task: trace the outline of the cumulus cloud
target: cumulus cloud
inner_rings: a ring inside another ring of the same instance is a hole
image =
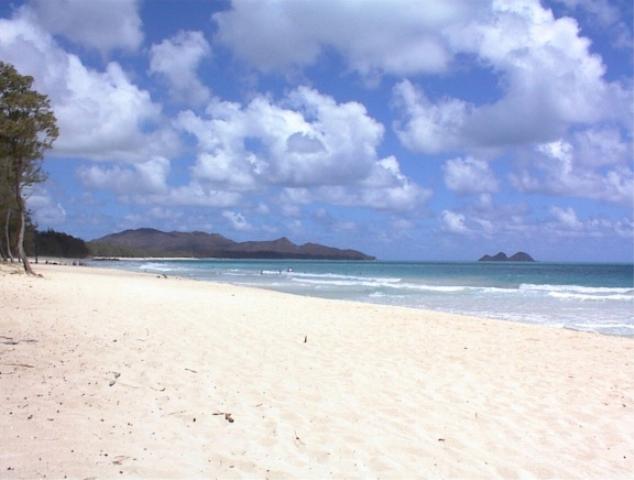
[[[207,185],[202,185],[194,180],[187,184],[182,186],[172,187],[165,193],[147,195],[137,199],[142,203],[157,205],[172,206],[193,206],[219,208],[235,207],[240,204],[242,197],[239,193],[218,189],[214,189]]]
[[[490,168],[487,162],[470,157],[464,158],[457,158],[449,160],[444,164],[444,178],[447,188],[458,193],[468,194],[489,193],[497,191],[498,187],[497,181],[493,172]]]
[[[66,219],[66,211],[62,204],[53,200],[45,189],[38,187],[28,193],[26,204],[28,209],[32,211],[33,219],[39,228],[53,227],[64,223]]]
[[[513,2],[493,2],[486,18],[477,18],[467,25],[453,26],[447,30],[451,35],[451,45],[454,52],[471,55],[500,78],[502,96],[496,102],[477,105],[458,98],[431,99],[425,91],[408,80],[401,81],[394,89],[394,100],[401,117],[394,125],[401,142],[412,150],[427,153],[461,150],[479,147],[496,147],[551,141],[565,133],[570,126],[587,125],[606,120],[629,122],[630,114],[626,106],[631,103],[631,95],[628,89],[617,83],[604,79],[605,68],[599,56],[591,53],[589,40],[581,36],[577,23],[571,18],[555,18],[552,13],[533,0],[520,0]]]
[[[157,44],[152,45],[150,52],[150,73],[164,77],[168,81],[171,97],[176,101],[195,106],[205,103],[210,97],[210,90],[198,79],[196,71],[201,61],[210,55],[212,49],[202,33],[198,31],[181,31],[176,35]]]
[[[115,160],[142,161],[149,156],[173,152],[177,141],[168,128],[160,128],[161,116],[161,107],[152,101],[149,93],[132,83],[119,64],[115,62],[108,63],[104,71],[99,71],[86,67],[78,57],[63,50],[52,36],[33,20],[33,14],[28,8],[24,7],[17,11],[11,19],[0,19],[0,59],[13,64],[21,73],[35,76],[35,88],[50,96],[60,130],[60,135],[54,147],[56,153],[100,160]]]
[[[333,98],[308,87],[298,87],[277,103],[267,96],[258,95],[245,105],[213,99],[202,117],[191,111],[181,112],[176,122],[177,127],[197,138],[199,153],[191,174],[200,183],[238,192],[255,190],[264,187],[280,187],[294,189],[309,189],[308,196],[338,204],[390,209],[408,209],[420,204],[430,193],[409,180],[400,170],[398,162],[394,157],[380,158],[377,152],[384,130],[381,124],[368,115],[364,106],[356,102],[337,103]]]
[[[172,207],[179,206],[191,206],[224,208],[238,205],[243,197],[239,193],[227,191],[220,188],[213,188],[208,185],[202,185],[195,180],[181,186],[172,186],[168,184],[167,179],[170,169],[170,162],[163,157],[156,157],[147,161],[128,165],[120,165],[116,164],[108,166],[94,165],[85,166],[78,169],[77,174],[81,182],[88,187],[109,190],[117,194],[120,199],[141,204]]]
[[[634,220],[628,217],[616,218],[601,216],[590,216],[582,219],[572,207],[552,206],[544,217],[540,212],[531,212],[520,205],[506,204],[496,206],[486,210],[477,210],[471,206],[464,209],[445,210],[441,213],[440,222],[440,229],[445,232],[476,238],[494,239],[503,243],[515,243],[530,238],[550,239],[555,240],[562,238],[608,238],[612,237],[629,238],[634,237]]]
[[[609,0],[553,0],[565,6],[568,12],[575,13],[580,12],[584,14],[589,24],[597,29],[601,29],[605,32],[611,35],[614,46],[621,48],[632,48],[632,30],[622,18],[632,17],[631,2],[622,1],[619,9],[619,2],[612,2]],[[626,8],[626,3],[630,3],[630,7],[629,12]]]
[[[400,170],[400,166],[394,157],[388,157],[377,162],[367,178],[362,181],[354,188],[339,186],[324,186],[314,189],[315,200],[322,200],[335,204],[346,206],[363,206],[381,210],[405,211],[420,207],[432,194],[431,190],[422,188],[407,178]]]
[[[448,0],[441,2],[429,2],[424,5],[406,0],[394,0],[390,2],[368,2],[364,0],[304,2],[285,0],[274,2],[263,2],[255,0],[233,0],[231,9],[216,14],[212,17],[218,26],[217,41],[231,49],[236,56],[258,69],[267,72],[307,66],[316,62],[325,49],[331,49],[340,54],[349,67],[365,76],[385,73],[403,75],[446,71],[452,56],[442,32],[448,25],[463,21],[477,13],[477,3],[466,0]]]
[[[565,208],[555,206],[550,209],[553,218],[563,226],[570,229],[575,230],[579,230],[582,226],[582,224],[577,217],[576,213],[571,207]]]
[[[100,51],[104,53],[117,48],[128,50],[137,50],[143,40],[142,24],[139,14],[139,0],[31,0],[29,4],[38,23],[42,25],[49,33],[61,35],[77,44]]]
[[[573,136],[572,143],[576,152],[575,159],[581,165],[591,167],[618,164],[624,164],[628,162],[632,159],[632,152],[631,143],[625,140],[618,129],[613,127],[597,127],[576,132]]]
[[[94,188],[107,189],[122,195],[135,196],[139,195],[166,192],[168,187],[166,181],[170,166],[169,161],[163,157],[156,157],[150,160],[123,167],[118,165],[107,167],[96,165],[79,168],[78,175],[84,185]]]
[[[634,221],[630,218],[613,219],[604,217],[592,217],[585,219],[579,219],[574,209],[570,207],[566,208],[555,206],[550,209],[552,220],[539,226],[543,230],[549,234],[560,237],[606,237],[615,235],[624,238],[630,238],[634,237]]]
[[[240,212],[226,210],[222,212],[222,216],[229,221],[232,228],[237,231],[248,231],[253,229],[253,227],[245,218]]]
[[[464,214],[456,212],[449,210],[443,210],[441,214],[442,228],[446,232],[463,235],[466,234],[471,233],[470,229],[465,225],[466,218]]]
[[[607,160],[605,156],[598,160],[592,155],[586,162],[598,164],[597,168],[579,161],[577,153],[581,151],[581,159],[587,152],[586,135],[581,134],[577,139],[577,145],[564,139],[537,145],[531,167],[526,167],[511,174],[511,183],[522,192],[532,192],[588,198],[631,205],[634,198],[634,171],[627,161],[620,156],[621,148],[616,149],[619,155]],[[611,149],[604,145],[600,150]],[[631,147],[622,147],[631,152]],[[609,165],[602,166],[603,162]]]

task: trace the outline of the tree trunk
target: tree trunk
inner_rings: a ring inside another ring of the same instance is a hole
[[[9,258],[12,263],[13,263],[14,259],[11,248],[10,235],[10,226],[11,212],[11,208],[7,208],[7,211],[5,225],[5,237],[7,252]]]
[[[24,248],[25,219],[25,208],[24,201],[21,196],[20,184],[16,184],[16,199],[18,210],[19,227],[18,232],[18,240],[17,244],[18,252],[18,256],[22,261],[26,273],[30,275],[36,275],[30,265],[28,258],[25,253]]]
[[[4,241],[2,240],[0,240],[0,257],[1,257],[3,262],[7,262],[8,261],[8,257],[5,253],[3,246]]]

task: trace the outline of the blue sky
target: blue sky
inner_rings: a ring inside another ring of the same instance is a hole
[[[265,1],[36,0],[0,3],[0,59],[35,77],[35,88],[50,96],[62,134],[43,162],[50,179],[32,191],[29,204],[40,227],[61,230],[88,239],[132,227],[218,232],[235,240],[287,237],[298,243],[309,241],[359,249],[383,259],[472,260],[484,253],[527,251],[540,260],[633,261],[634,179],[632,160],[632,5],[629,0],[391,1]]]

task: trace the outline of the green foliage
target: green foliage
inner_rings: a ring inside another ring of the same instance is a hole
[[[95,257],[135,257],[150,256],[143,253],[146,253],[128,247],[113,245],[108,243],[96,241],[92,241],[87,243],[91,255]]]
[[[20,188],[44,181],[45,177],[41,169],[41,160],[45,151],[51,148],[59,133],[56,123],[56,119],[52,110],[47,96],[32,90],[33,77],[20,75],[12,65],[0,61],[0,158],[2,158],[2,174],[15,195],[16,184]]]
[[[31,255],[56,257],[75,258],[84,258],[90,255],[89,249],[83,240],[64,233],[51,230],[42,232],[34,231],[34,241],[31,249],[27,248],[27,252]]]
[[[15,209],[19,223],[17,231],[17,256],[21,258],[27,273],[33,273],[24,251],[25,222],[26,212],[24,194],[24,188],[45,180],[45,176],[41,168],[41,164],[44,152],[51,148],[59,133],[54,115],[48,97],[32,89],[33,77],[20,75],[12,65],[0,61],[0,210]]]

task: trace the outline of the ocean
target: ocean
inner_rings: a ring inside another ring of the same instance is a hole
[[[634,264],[549,263],[509,263],[403,262],[372,261],[368,262],[280,260],[209,260],[131,261],[97,262],[103,266],[270,289],[295,294],[409,307],[463,314],[623,336],[634,336]]]

